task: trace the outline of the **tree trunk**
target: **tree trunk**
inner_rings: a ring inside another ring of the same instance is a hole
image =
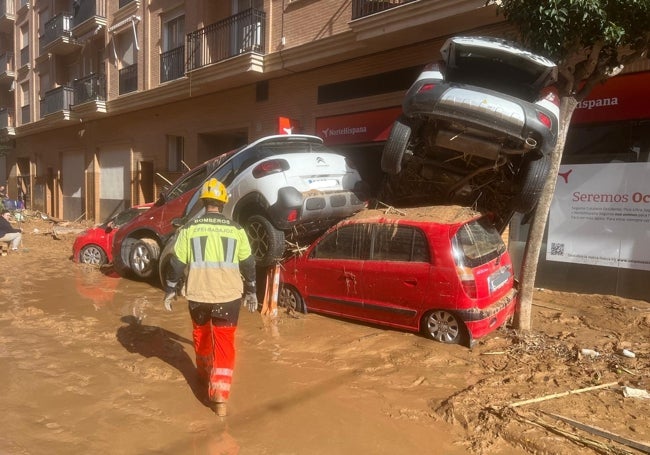
[[[517,329],[528,332],[532,327],[532,316],[531,312],[535,282],[538,264],[545,228],[553,197],[559,169],[561,162],[572,115],[577,105],[576,99],[572,97],[562,97],[560,109],[560,122],[557,142],[551,157],[551,167],[541,195],[532,219],[524,252],[520,275],[520,281],[519,304],[515,313],[514,324]]]

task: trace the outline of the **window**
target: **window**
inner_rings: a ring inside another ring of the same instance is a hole
[[[424,235],[420,230],[413,227],[385,224],[381,224],[376,226],[375,240],[374,241],[372,259],[380,261],[429,262],[429,251],[426,239]]]
[[[26,82],[21,84],[21,90],[22,94],[21,101],[21,106],[26,107],[24,106],[29,106],[30,102],[29,82]]]
[[[184,157],[184,138],[181,136],[177,136],[167,135],[167,143],[168,157],[167,170],[170,172],[185,172],[185,167],[183,163]]]
[[[179,15],[165,21],[163,25],[163,52],[178,48],[184,46],[185,30],[184,23],[185,15]]]
[[[370,233],[370,225],[358,224],[353,224],[339,228],[332,232],[319,243],[312,253],[312,258],[317,259],[335,259],[364,260],[368,258]]]

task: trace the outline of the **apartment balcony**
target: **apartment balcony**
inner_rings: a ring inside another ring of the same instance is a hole
[[[132,92],[137,91],[138,86],[137,73],[138,69],[137,64],[133,64],[119,70],[119,93],[120,95]]]
[[[83,35],[94,31],[107,25],[107,11],[106,0],[78,0],[73,8],[72,23],[72,31],[75,37],[79,37]]]
[[[71,29],[72,14],[68,13],[60,13],[45,23],[43,35],[39,39],[39,54],[42,55],[49,53],[60,55],[67,55],[75,51],[81,47],[72,36]]]
[[[190,33],[187,36],[187,72],[222,61],[226,59],[247,53],[265,53],[265,39],[266,33],[265,12],[252,8]]]
[[[352,0],[352,20],[356,19],[381,12],[415,1],[416,0]]]
[[[74,80],[72,85],[73,89],[73,104],[72,109],[74,113],[84,118],[92,118],[97,117],[107,112],[106,107],[106,78],[104,74],[98,74],[92,73],[76,80]]]
[[[56,113],[62,113],[64,118],[68,120],[71,105],[73,104],[73,88],[69,86],[61,86],[46,92],[43,98],[40,102],[40,115],[42,119],[49,115]]]
[[[375,48],[397,47],[455,34],[461,31],[495,24],[504,20],[496,14],[496,7],[493,3],[488,6],[485,0],[352,0],[350,27],[356,35],[356,41]]]
[[[15,81],[15,69],[14,56],[13,52],[6,52],[0,56],[0,84],[10,84]]]
[[[160,82],[163,83],[183,77],[185,73],[185,49],[183,45],[179,47],[160,54]]]
[[[15,0],[0,0],[0,33],[8,33],[13,32],[16,17],[15,4]]]
[[[0,108],[0,130],[9,135],[13,135],[16,124],[15,123],[15,110],[12,108],[8,108]]]

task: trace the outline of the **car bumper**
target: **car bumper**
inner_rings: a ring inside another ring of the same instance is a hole
[[[459,312],[469,332],[472,341],[486,335],[500,327],[510,318],[514,315],[515,310],[518,299],[518,292],[516,288],[512,288],[509,293],[498,301],[486,308],[461,311]]]
[[[293,227],[323,222],[325,220],[338,220],[348,217],[366,207],[367,200],[354,191],[346,190],[329,192],[313,191],[302,193],[291,187],[286,187],[279,190],[277,203],[270,207],[269,211],[273,223],[278,229],[287,230]],[[291,212],[295,213],[294,217]]]
[[[523,144],[529,138],[535,139],[538,149],[545,154],[550,153],[555,145],[557,134],[557,120],[553,113],[541,106],[498,92],[471,86],[458,86],[439,81],[421,80],[410,89],[403,103],[403,112],[409,117],[426,117],[453,122],[496,134],[506,136]],[[538,111],[543,113],[553,120],[553,125],[550,130],[538,118]],[[420,87],[427,82],[436,82],[435,88],[418,93]],[[522,146],[522,154],[529,149]]]

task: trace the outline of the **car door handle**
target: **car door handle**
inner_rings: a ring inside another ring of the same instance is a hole
[[[417,286],[418,282],[417,283],[417,279],[405,279],[404,282],[406,285],[411,286]]]

